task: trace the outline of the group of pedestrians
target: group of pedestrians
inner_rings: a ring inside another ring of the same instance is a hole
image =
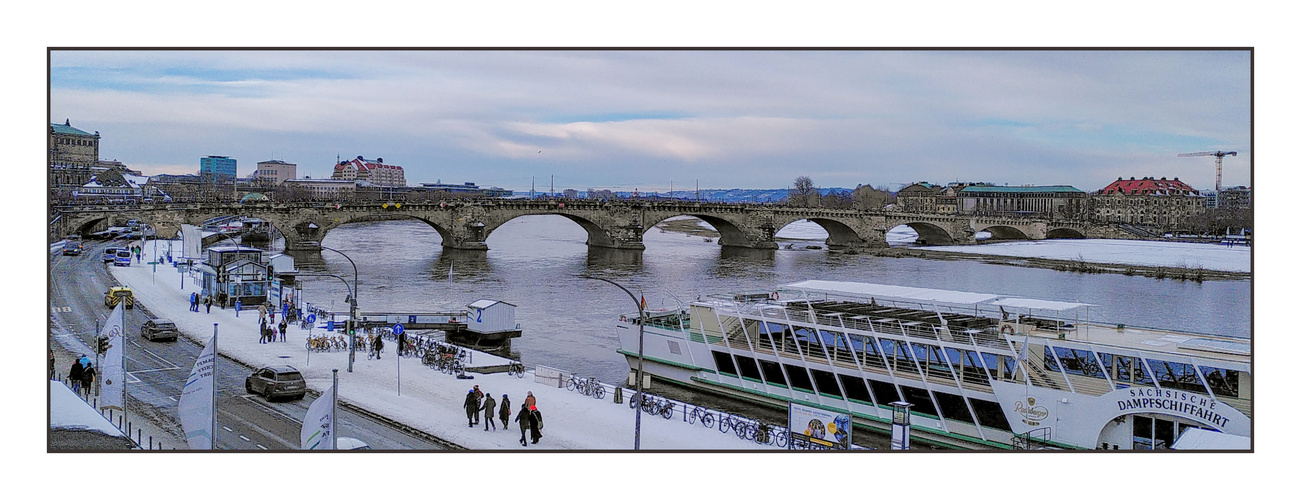
[[[88,399],[92,395],[95,389],[96,373],[95,369],[87,356],[83,355],[73,361],[68,374],[68,379],[71,384],[73,392]]]
[[[482,392],[477,384],[466,395],[463,407],[466,411],[468,427],[474,428],[480,421],[480,411],[483,415],[484,431],[496,430],[496,424],[492,418],[495,410],[504,430],[508,429],[512,414],[511,403],[507,394],[503,394],[500,406],[491,394]],[[530,390],[522,404],[514,421],[518,423],[521,432],[520,445],[527,446],[530,439],[533,444],[537,444],[542,436],[541,431],[543,425],[541,413],[537,410],[535,397]]]
[[[206,313],[210,313],[212,302],[211,296],[205,294],[201,296],[196,292],[193,292],[190,297],[190,311],[194,312],[198,312],[200,304],[206,307]]]

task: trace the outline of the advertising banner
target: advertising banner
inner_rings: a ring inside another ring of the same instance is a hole
[[[789,407],[789,427],[791,434],[790,439],[792,443],[800,441],[813,445],[833,449],[848,449],[851,442],[852,432],[851,418],[849,414],[838,413],[802,405],[796,404],[792,402]]]

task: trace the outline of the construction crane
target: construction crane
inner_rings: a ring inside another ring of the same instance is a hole
[[[1222,160],[1224,156],[1237,156],[1237,151],[1215,151],[1213,152],[1200,152],[1179,154],[1178,157],[1191,157],[1212,156],[1216,157],[1216,174],[1215,189],[1217,193],[1221,191],[1222,169]]]

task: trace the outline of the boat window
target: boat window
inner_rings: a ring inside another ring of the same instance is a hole
[[[841,384],[844,388],[846,395],[849,399],[871,404],[872,402],[867,386],[861,377],[849,375],[841,374],[839,376]]]
[[[888,382],[873,380],[869,380],[869,384],[873,393],[876,394],[878,405],[887,405],[891,403],[902,401],[895,386]]]
[[[974,383],[988,385],[989,378],[987,373],[980,363],[976,352],[946,347],[945,351],[950,362],[961,375],[963,383]]]
[[[999,356],[991,353],[980,353],[983,362],[985,367],[989,372],[990,378],[996,380],[1003,378],[1011,378],[1011,374],[1010,371],[1000,377],[999,370]]]
[[[737,376],[737,370],[730,355],[724,352],[718,351],[711,351],[717,368],[720,373],[733,376]]]
[[[913,404],[913,412],[929,415],[938,415],[937,410],[927,390],[908,386],[901,386],[904,397],[906,401]]]
[[[818,392],[822,394],[839,398],[844,397],[840,390],[839,386],[836,381],[836,377],[832,373],[821,370],[811,369],[816,387]]]
[[[785,369],[787,378],[791,387],[805,390],[810,392],[815,391],[812,382],[806,370],[801,367],[790,365],[783,365]]]
[[[1156,359],[1148,359],[1147,362],[1152,369],[1157,382],[1161,387],[1178,389],[1203,394],[1208,393],[1200,381],[1192,365]]]
[[[771,361],[763,360],[759,361],[765,380],[770,384],[777,385],[785,387],[787,385],[785,376],[781,369],[779,364]]]
[[[760,380],[759,370],[754,359],[746,356],[737,355],[735,357],[741,376],[747,378],[756,380]]]
[[[935,391],[934,394],[940,408],[941,413],[944,418],[957,420],[974,424],[974,420],[961,396]]]
[[[979,399],[971,398],[969,400],[975,413],[979,425],[999,429],[1006,431],[1011,431],[1010,425],[1006,419],[1006,417],[998,403]]]
[[[1060,360],[1066,373],[1103,379],[1105,378],[1091,351],[1061,347],[1052,347]]]
[[[1216,396],[1227,397],[1239,397],[1239,371],[1205,366],[1199,366],[1203,376],[1213,392]]]
[[[1130,382],[1133,368],[1133,358],[1125,356],[1115,356],[1116,367],[1115,372],[1115,379],[1119,382]]]
[[[1140,358],[1134,358],[1136,361],[1133,368],[1133,382],[1136,384],[1147,385],[1151,386],[1155,384],[1151,376],[1151,372],[1147,366],[1147,363]]]

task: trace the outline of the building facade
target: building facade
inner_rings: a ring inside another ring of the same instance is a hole
[[[388,187],[406,187],[404,171],[401,166],[384,164],[382,157],[374,160],[366,160],[360,155],[356,159],[340,162],[334,168],[330,179],[350,181],[355,180],[367,182],[375,186]]]
[[[225,156],[209,156],[201,158],[199,175],[203,177],[208,177],[218,179],[228,179],[232,180],[236,177],[237,165],[236,159]]]
[[[1191,217],[1206,210],[1206,202],[1201,194],[1177,178],[1172,179],[1148,177],[1139,179],[1132,177],[1128,180],[1119,178],[1095,194],[1091,201],[1091,215],[1095,221],[1163,227],[1178,227]]]
[[[996,186],[984,184],[966,186],[956,193],[959,212],[964,214],[1013,216],[1017,215],[1070,218],[1083,218],[1087,213],[1088,197],[1085,192],[1070,186]]]
[[[296,179],[296,164],[288,163],[278,160],[268,160],[257,163],[257,169],[251,179],[260,180],[264,180],[277,185],[287,180]]]
[[[333,179],[306,179],[291,179],[284,181],[281,185],[284,189],[288,201],[299,200],[318,200],[327,201],[351,199],[358,189],[358,181],[354,180]]]
[[[901,189],[896,196],[896,206],[899,210],[922,213],[937,213],[938,198],[944,187],[923,181],[912,184]]]
[[[49,162],[51,166],[74,167],[84,167],[88,168],[97,165],[99,158],[99,146],[100,136],[98,132],[88,133],[70,125],[70,120],[65,120],[64,124],[51,123],[49,128],[48,139]]]
[[[1225,188],[1217,194],[1216,206],[1220,208],[1233,209],[1252,209],[1252,188],[1244,186],[1237,186],[1235,187]]]

